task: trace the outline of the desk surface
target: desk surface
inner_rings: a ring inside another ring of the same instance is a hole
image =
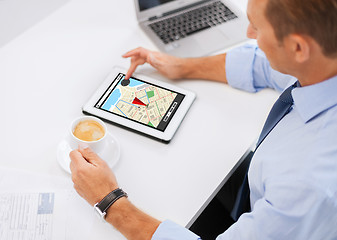
[[[56,149],[59,142],[63,139],[72,120],[81,115],[81,107],[104,79],[114,64],[127,68],[130,62],[120,57],[125,52],[140,45],[155,50],[154,46],[138,27],[135,17],[132,0],[118,1],[118,8],[113,0],[72,0],[49,16],[0,49],[0,78],[2,83],[0,98],[2,112],[0,122],[2,127],[1,148],[1,166],[25,169],[34,172],[60,176],[71,180],[70,175],[62,170],[56,161]],[[197,80],[174,81],[177,86],[191,90],[197,94],[197,98],[170,144],[164,144],[127,130],[108,124],[108,129],[121,144],[121,157],[114,169],[120,184],[129,194],[131,201],[150,214],[162,220],[169,219],[185,226],[257,137],[269,110],[277,94],[269,89],[256,94],[245,93],[220,83]],[[105,227],[99,239],[118,239],[123,238],[112,227]],[[137,71],[170,83],[149,66],[143,66]],[[236,1],[245,10],[246,0]]]

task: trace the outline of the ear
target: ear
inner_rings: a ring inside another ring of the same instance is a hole
[[[288,37],[288,41],[291,52],[292,52],[296,62],[301,63],[305,62],[306,61],[310,58],[311,51],[310,46],[309,39],[306,38],[302,35],[296,34],[290,34]]]

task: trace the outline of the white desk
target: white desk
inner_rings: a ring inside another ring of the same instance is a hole
[[[137,26],[132,0],[115,1],[107,0],[72,0],[48,17],[0,49],[1,113],[0,123],[1,128],[1,166],[25,169],[33,172],[61,176],[71,181],[70,176],[61,169],[56,160],[56,147],[65,134],[72,120],[81,115],[81,107],[104,79],[114,64],[127,68],[130,62],[121,58],[123,53],[140,45],[154,50],[156,48]],[[267,114],[277,94],[269,89],[256,94],[246,93],[219,83],[196,80],[174,82],[179,86],[196,92],[197,98],[172,141],[167,145],[113,125],[108,125],[108,129],[118,140],[121,146],[121,159],[114,169],[120,184],[129,194],[131,201],[150,214],[162,220],[168,218],[185,226],[259,134]],[[108,225],[93,235],[105,239],[120,239],[121,235]],[[138,71],[165,81],[170,81],[158,75],[150,66],[142,66]],[[244,10],[246,0],[237,1]]]
[[[39,22],[48,16],[70,0],[4,0],[0,0],[0,46],[1,46],[9,42],[16,37],[21,34],[27,29]]]

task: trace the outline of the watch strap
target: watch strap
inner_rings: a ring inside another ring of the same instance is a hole
[[[127,193],[126,193],[121,189],[119,188],[114,190],[104,197],[100,202],[95,204],[95,207],[99,209],[103,214],[103,218],[104,217],[108,208],[115,202],[122,197],[127,197]]]

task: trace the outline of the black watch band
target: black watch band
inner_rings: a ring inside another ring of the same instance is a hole
[[[127,193],[125,193],[122,189],[118,188],[111,192],[106,196],[99,202],[94,205],[95,210],[97,211],[102,218],[105,218],[106,212],[109,207],[115,202],[122,197],[127,197]]]

